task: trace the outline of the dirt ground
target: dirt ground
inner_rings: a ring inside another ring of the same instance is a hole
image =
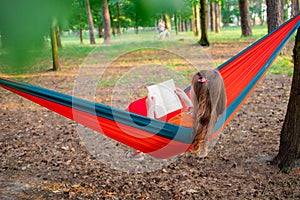
[[[283,75],[267,75],[224,130],[222,136],[206,158],[199,158],[190,153],[178,157],[167,164],[152,170],[134,173],[116,169],[101,160],[89,152],[87,147],[78,133],[77,124],[69,120],[3,89],[0,89],[0,184],[0,199],[8,200],[13,199],[300,199],[300,174],[298,170],[288,174],[279,173],[279,169],[269,164],[271,159],[275,157],[278,151],[281,127],[285,116],[291,82],[291,77]],[[22,78],[23,81],[72,95],[74,88],[72,84],[78,75],[78,65],[58,73],[48,72]],[[237,53],[251,42],[230,44],[224,43],[214,44],[206,51],[215,62],[223,62]],[[101,95],[97,95],[94,100],[103,103],[111,102],[108,92],[110,87],[99,85]],[[111,76],[121,73],[118,68],[114,68]],[[134,166],[137,161],[129,161]],[[119,66],[119,61],[115,61],[115,65]]]

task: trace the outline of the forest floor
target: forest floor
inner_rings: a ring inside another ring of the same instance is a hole
[[[100,158],[92,154],[81,134],[89,131],[73,122],[67,119],[3,89],[0,90],[0,199],[6,200],[15,199],[300,199],[300,174],[298,169],[288,174],[282,174],[277,167],[271,165],[270,162],[278,152],[281,128],[285,115],[291,83],[291,77],[284,75],[272,75],[268,74],[262,81],[224,130],[222,136],[206,158],[198,158],[191,153],[187,153],[165,163],[160,163],[153,168],[149,168],[139,165],[151,165],[150,161],[135,161],[127,160],[125,165],[118,161],[118,157],[112,155],[111,160]],[[69,94],[75,91],[80,92],[81,87],[77,88],[73,85],[75,80],[79,81],[78,76],[80,69],[78,65],[56,73],[52,71],[19,77],[23,81]],[[110,78],[115,78],[120,72],[121,64],[132,67],[133,58],[137,58],[134,62],[141,64],[136,55],[128,54],[131,59],[128,63],[125,59],[116,59],[113,64],[118,67],[110,67],[111,71],[103,77],[108,79],[101,82],[107,85],[98,85],[96,95],[91,98],[101,103],[120,104],[123,97],[118,94],[112,97],[111,91],[114,87],[108,84]],[[213,43],[211,47],[205,50],[213,62],[221,63],[232,57],[252,42]],[[187,45],[185,52],[191,49],[196,53],[199,47]],[[110,152],[117,152],[115,144],[108,146]],[[184,56],[186,60],[201,59],[201,57],[188,58]],[[146,64],[152,59],[142,57]],[[124,108],[126,102],[119,107]],[[77,94],[82,97],[87,94]],[[97,143],[99,147],[105,144]],[[162,58],[166,54],[159,54]]]

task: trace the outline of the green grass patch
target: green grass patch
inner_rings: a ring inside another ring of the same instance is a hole
[[[278,56],[274,63],[272,65],[269,71],[268,72],[269,74],[273,74],[278,75],[285,74],[292,77],[294,69],[294,65],[293,61],[292,56],[284,55],[280,55],[282,56]]]

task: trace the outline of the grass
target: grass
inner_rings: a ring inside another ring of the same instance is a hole
[[[120,36],[112,37],[112,45],[103,45],[103,40],[99,38],[96,38],[97,45],[89,45],[88,33],[84,33],[84,43],[80,44],[79,38],[73,33],[66,33],[62,35],[62,41],[63,47],[59,49],[60,60],[64,68],[67,69],[75,66],[79,66],[87,57],[92,52],[97,52],[103,54],[105,58],[112,59],[117,57],[123,53],[143,48],[149,48],[168,49],[174,47],[179,47],[186,45],[196,43],[198,38],[194,37],[192,32],[180,32],[178,36],[172,35],[171,39],[157,42],[157,31],[141,30],[138,35],[134,34],[132,30],[127,31],[129,32],[124,33]],[[35,59],[25,59],[22,63],[12,62],[6,52],[0,48],[0,73],[16,74],[42,72],[51,69],[52,62],[51,58],[51,50],[49,41],[45,41],[45,47],[37,51],[32,51],[29,57]],[[211,43],[218,42],[240,42],[246,40],[256,41],[267,34],[267,26],[253,26],[253,36],[247,38],[241,37],[241,32],[240,27],[225,27],[218,33],[209,32],[209,38]],[[273,64],[269,72],[272,74],[286,74],[291,75],[293,72],[293,65],[291,56],[279,56]],[[182,38],[184,42],[177,42]],[[288,51],[287,55],[292,55],[292,53]]]

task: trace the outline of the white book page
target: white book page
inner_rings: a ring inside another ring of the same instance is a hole
[[[155,114],[157,118],[159,118],[166,115],[167,114],[182,108],[182,105],[179,98],[174,92],[176,88],[173,79],[169,80],[155,85],[149,86],[147,88],[149,92],[149,96],[153,96],[155,99],[156,104],[155,105]]]

